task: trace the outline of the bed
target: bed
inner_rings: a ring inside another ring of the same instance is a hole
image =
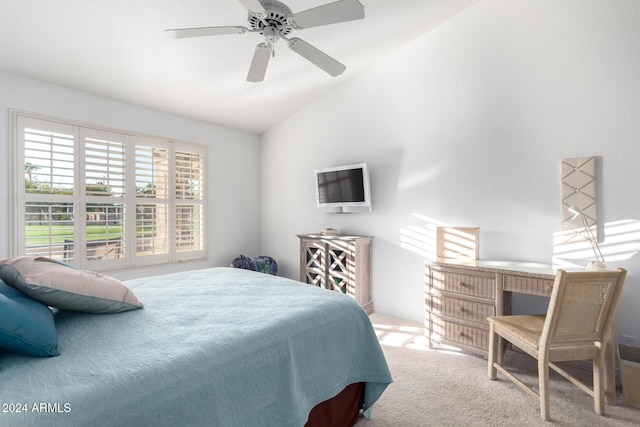
[[[131,280],[124,283],[144,304],[144,308],[112,314],[99,314],[55,310],[59,357],[33,357],[0,350],[0,425],[32,426],[143,425],[168,426],[255,426],[354,425],[359,410],[370,418],[372,407],[392,379],[370,320],[353,298],[281,277],[235,268],[213,268]]]

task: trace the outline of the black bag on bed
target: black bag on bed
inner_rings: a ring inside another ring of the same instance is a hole
[[[243,255],[240,255],[233,260],[232,267],[246,269],[263,273],[267,274],[276,275],[277,273],[277,264],[275,260],[271,257],[267,256],[260,256],[256,258],[247,257]]]

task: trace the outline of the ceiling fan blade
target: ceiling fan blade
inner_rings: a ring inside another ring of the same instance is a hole
[[[364,6],[357,0],[341,0],[296,13],[292,19],[297,28],[309,28],[360,19],[364,19]]]
[[[169,37],[178,39],[183,38],[206,36],[233,34],[242,34],[250,30],[248,28],[240,26],[218,26],[216,27],[200,27],[196,28],[174,29],[165,30],[165,35]]]
[[[310,44],[299,38],[292,38],[288,40],[288,45],[290,49],[302,56],[329,74],[335,77],[345,72],[346,66]]]
[[[266,71],[267,66],[273,49],[273,45],[266,43],[259,43],[256,47],[250,68],[247,77],[247,81],[252,82],[259,82],[263,81]]]
[[[239,0],[240,3],[251,12],[260,13],[265,13],[265,10],[263,6],[259,0]]]

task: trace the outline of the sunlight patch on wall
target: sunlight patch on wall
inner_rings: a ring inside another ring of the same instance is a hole
[[[640,251],[640,221],[634,220],[621,220],[604,224],[604,241],[600,242],[599,246],[606,262],[616,262],[628,260]],[[553,264],[564,267],[571,267],[582,266],[585,260],[592,260],[597,258],[590,243],[586,240],[574,241],[575,232],[571,230],[566,230],[560,232],[554,233],[553,240]]]
[[[428,259],[436,259],[437,233],[437,227],[448,226],[452,225],[417,213],[411,215],[417,222],[413,225],[407,225],[400,228],[400,247]]]
[[[435,229],[431,230],[425,227],[419,226],[407,226],[400,229],[400,237],[401,247],[414,253],[422,256],[426,258],[435,258],[435,244],[436,240]]]

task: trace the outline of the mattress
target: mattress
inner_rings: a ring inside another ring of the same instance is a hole
[[[364,382],[364,410],[368,412],[392,379],[370,320],[354,298],[295,281],[242,269],[214,268],[131,280],[126,283],[144,303],[143,309],[114,314],[93,314],[59,311],[55,316],[60,357],[36,358],[5,352],[0,355],[0,425],[30,426],[143,425],[168,426],[303,426],[313,406],[336,395],[349,384]]]

